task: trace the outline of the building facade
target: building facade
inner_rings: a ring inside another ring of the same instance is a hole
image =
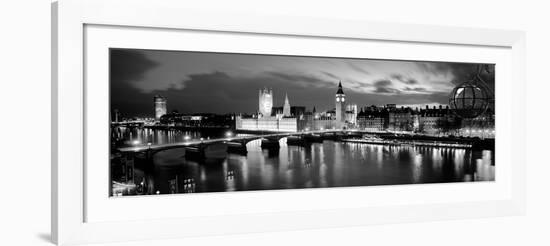
[[[236,116],[236,130],[253,131],[257,131],[280,132],[295,132],[299,131],[299,123],[296,117],[281,118],[273,117],[251,118],[244,118],[240,116]]]
[[[257,117],[249,117],[237,116],[235,119],[235,126],[237,130],[250,131],[288,132],[296,132],[300,130],[304,124],[292,113],[294,107],[291,107],[287,94],[282,107],[273,107],[273,91],[269,89],[261,89],[259,92],[259,111]]]
[[[371,131],[376,132],[385,131],[387,127],[388,121],[388,111],[384,108],[379,108],[373,105],[374,106],[367,107],[359,112],[357,118],[357,128],[361,130]]]
[[[262,116],[266,116],[268,117],[272,115],[273,99],[273,91],[270,89],[265,88],[259,90],[259,107],[258,111]]]
[[[473,119],[463,119],[458,123],[460,126],[459,131],[458,129],[457,134],[461,136],[472,137],[477,137],[482,139],[489,138],[495,138],[495,114],[493,108],[488,108],[483,114]]]
[[[304,115],[306,114],[306,107],[302,106],[291,106],[290,108],[291,116],[297,117],[299,119],[304,119]]]
[[[348,104],[344,107],[346,108],[345,115],[345,120],[347,124],[353,127],[357,124],[358,107],[357,104]]]
[[[286,117],[292,116],[291,115],[291,109],[287,94],[285,94],[285,98],[283,108],[283,116]]]
[[[155,120],[158,122],[162,116],[166,114],[167,112],[167,100],[166,98],[159,95],[156,95],[154,98],[154,102]]]
[[[395,107],[388,107],[388,130],[393,131],[413,131],[413,126],[414,122],[412,109],[403,107],[399,108]]]
[[[335,96],[335,109],[336,119],[337,123],[344,123],[345,121],[345,95],[343,91],[341,82],[340,80],[338,87],[338,89]]]
[[[448,130],[450,112],[448,107],[444,108],[440,105],[437,109],[435,105],[430,109],[427,105],[425,109],[419,111],[419,121],[420,125],[419,132],[429,135],[436,135],[445,134]]]

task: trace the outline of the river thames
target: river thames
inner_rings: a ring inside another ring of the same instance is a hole
[[[437,147],[425,147],[405,145],[395,146],[355,143],[326,140],[321,143],[311,143],[304,146],[290,146],[286,144],[286,138],[281,138],[279,149],[262,149],[259,139],[246,144],[247,154],[227,153],[226,148],[223,144],[213,145],[208,148],[209,158],[198,161],[185,159],[185,149],[173,149],[161,151],[155,154],[150,162],[135,166],[132,176],[138,187],[131,191],[127,189],[128,194],[158,194],[212,192],[334,187],[385,185],[484,181],[494,181],[495,177],[494,155],[492,151]],[[179,142],[191,139],[220,137],[223,131],[207,134],[195,131],[171,131],[139,129],[125,131],[126,138],[131,142],[150,142],[157,144]]]

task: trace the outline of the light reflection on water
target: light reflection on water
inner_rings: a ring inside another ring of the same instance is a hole
[[[313,143],[304,147],[288,146],[284,137],[280,142],[280,148],[276,150],[262,149],[260,139],[247,143],[247,155],[226,153],[222,146],[212,146],[215,154],[213,158],[198,162],[185,159],[185,149],[172,149],[159,152],[153,156],[153,168],[136,173],[136,178],[141,179],[143,175],[154,186],[147,189],[157,191],[163,194],[171,193],[170,184],[177,176],[179,193],[190,192],[213,192],[328,187],[383,185],[474,181],[494,181],[495,167],[492,163],[493,153],[489,151],[476,151],[461,149],[403,146],[388,146],[328,141]],[[158,133],[157,141],[179,141],[181,134],[167,135],[165,140]],[[193,180],[192,184],[186,183],[182,180]],[[143,134],[134,134],[134,137],[143,137]]]
[[[258,190],[299,188],[357,186],[424,183],[455,182],[476,180],[494,180],[494,168],[491,164],[491,152],[485,151],[481,159],[472,159],[471,150],[455,149],[442,149],[423,147],[374,146],[327,141],[304,147],[287,146],[283,138],[279,152],[270,154],[270,150],[262,150],[258,141],[248,143],[248,155],[229,154],[224,158],[207,160],[203,163],[185,160],[184,150],[176,149],[159,152],[154,158],[155,170],[149,174],[157,184],[168,183],[166,176],[175,175],[202,181],[196,186],[195,192]],[[163,193],[167,192],[161,185],[156,189]]]

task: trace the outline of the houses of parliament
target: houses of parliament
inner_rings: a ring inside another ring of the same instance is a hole
[[[448,106],[430,107],[421,108],[399,107],[394,104],[388,104],[381,106],[374,105],[358,108],[357,104],[349,103],[340,81],[334,95],[334,108],[319,112],[314,106],[310,112],[303,106],[292,106],[287,94],[285,96],[283,106],[274,106],[273,90],[266,88],[260,89],[258,95],[258,110],[256,114],[246,116],[240,115],[235,118],[235,125],[237,130],[247,131],[290,132],[331,129],[355,129],[373,132],[412,132],[435,136],[446,136],[450,135],[486,138],[494,138],[495,133],[494,118],[494,112],[490,109],[482,116],[469,120],[461,119],[451,112]]]
[[[247,117],[243,116],[236,116],[236,130],[259,131],[288,132],[293,132],[307,130],[340,129],[355,125],[358,113],[356,104],[350,104],[346,102],[346,97],[340,81],[334,98],[335,108],[328,111],[318,112],[314,106],[312,111],[306,111],[306,106],[291,106],[287,93],[285,96],[283,106],[274,106],[273,90],[266,88],[260,89],[258,95],[258,113]]]

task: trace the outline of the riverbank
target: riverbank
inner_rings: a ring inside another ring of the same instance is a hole
[[[342,139],[341,142],[360,143],[368,144],[385,145],[403,145],[416,146],[435,147],[458,148],[466,149],[473,148],[471,144],[458,143],[454,142],[449,142],[427,141],[406,141],[394,140],[372,139]]]

